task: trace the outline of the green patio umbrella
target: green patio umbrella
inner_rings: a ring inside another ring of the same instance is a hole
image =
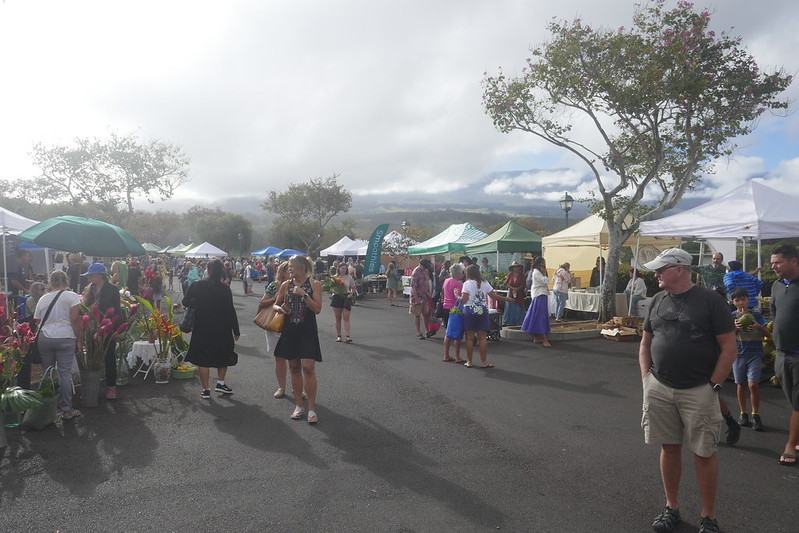
[[[20,233],[18,238],[22,241],[31,242],[44,247],[71,252],[82,252],[87,255],[109,257],[131,255],[138,256],[146,253],[141,244],[137,241],[125,230],[117,226],[97,220],[73,216],[58,216],[41,222]]]

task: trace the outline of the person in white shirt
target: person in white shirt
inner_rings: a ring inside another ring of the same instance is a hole
[[[481,369],[493,368],[493,364],[487,362],[487,332],[490,328],[490,322],[487,303],[487,297],[507,302],[512,300],[495,292],[490,284],[482,279],[479,266],[472,264],[466,270],[467,279],[459,293],[455,291],[455,296],[460,298],[461,303],[464,304],[463,313],[463,323],[467,356],[467,360],[464,366],[468,368],[475,367],[472,363],[473,351],[473,341],[474,333],[477,332],[480,350]]]
[[[551,329],[549,321],[548,298],[548,279],[545,261],[543,257],[537,257],[534,261],[532,271],[532,286],[531,290],[532,302],[523,321],[521,329],[526,332],[533,335],[533,343],[540,343],[545,347],[550,347],[551,345],[547,337]]]
[[[638,274],[632,266],[628,272],[630,279],[624,292],[627,296],[628,307],[632,316],[637,316],[637,312],[636,308],[638,302],[646,298],[647,292],[647,288],[643,279]]]
[[[70,419],[80,416],[80,411],[72,408],[72,364],[77,350],[81,349],[80,342],[80,297],[69,289],[66,274],[58,269],[50,275],[49,282],[51,292],[44,294],[37,303],[34,316],[40,327],[37,344],[41,358],[42,369],[57,365],[60,383],[58,405],[63,419]],[[48,309],[55,300],[47,319],[42,323]]]

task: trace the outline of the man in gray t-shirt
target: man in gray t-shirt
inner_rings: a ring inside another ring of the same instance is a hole
[[[797,445],[799,445],[799,329],[796,324],[799,319],[799,258],[796,247],[784,244],[773,251],[771,257],[771,267],[780,278],[774,282],[771,291],[771,306],[774,340],[777,351],[775,363],[775,372],[780,382],[780,386],[791,404],[792,412],[789,424],[789,432],[787,442],[778,462],[787,466],[795,465],[797,461]]]
[[[719,439],[721,418],[718,393],[737,356],[734,321],[724,299],[713,291],[692,284],[691,255],[680,249],[674,248],[665,251],[643,267],[654,271],[662,292],[656,294],[649,308],[639,349],[639,361],[643,385],[643,413],[642,422],[646,443],[661,444],[660,462],[666,507],[653,523],[653,529],[658,532],[671,532],[680,520],[677,498],[682,467],[682,446],[684,441],[693,453],[701,503],[700,532],[718,531],[714,510],[719,472],[716,446]]]

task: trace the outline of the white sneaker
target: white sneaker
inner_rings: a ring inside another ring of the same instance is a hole
[[[278,399],[283,397],[285,395],[285,391],[284,388],[280,387],[281,388],[278,388],[274,394],[274,397]]]

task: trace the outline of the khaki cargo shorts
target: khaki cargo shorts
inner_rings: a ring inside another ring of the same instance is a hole
[[[709,383],[687,389],[674,389],[659,382],[650,372],[643,377],[643,414],[641,424],[645,434],[645,443],[650,444],[683,444],[684,440],[693,453],[701,457],[711,457],[715,452],[720,438],[722,418],[718,400],[718,394],[712,388]]]
[[[427,302],[417,304],[410,304],[409,309],[409,314],[416,316],[425,315],[429,314],[429,307]]]

